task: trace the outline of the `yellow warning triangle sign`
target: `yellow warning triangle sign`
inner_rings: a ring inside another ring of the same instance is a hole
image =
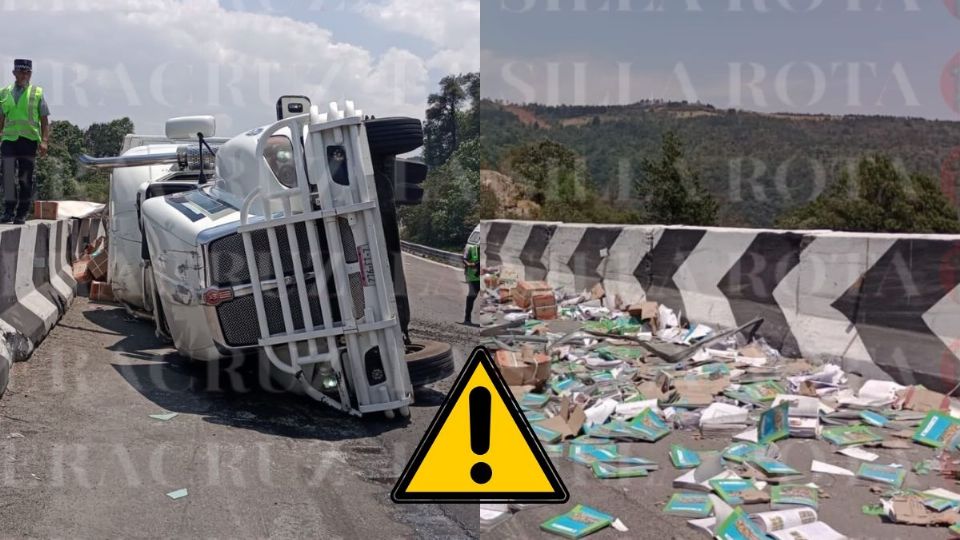
[[[392,491],[391,498],[396,503],[455,503],[496,501],[523,502],[567,502],[568,493],[528,422],[485,348],[476,347]]]

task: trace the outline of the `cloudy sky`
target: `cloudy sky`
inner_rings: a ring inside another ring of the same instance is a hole
[[[723,108],[841,114],[877,114],[960,120],[956,80],[960,79],[960,47],[956,38],[960,33],[957,0],[492,0],[483,2],[481,34],[484,96],[516,102],[573,103],[622,103],[655,98],[707,102]]]
[[[379,116],[404,115],[422,118],[427,95],[443,75],[479,69],[480,0],[62,0],[0,0],[0,16],[4,21],[0,59],[0,84],[10,84],[12,58],[23,57],[34,59],[33,82],[44,86],[53,119],[66,119],[83,126],[129,115],[140,133],[162,133],[164,120],[173,115],[216,114],[219,135],[231,135],[274,120],[276,98],[283,94],[304,94],[317,103],[351,98],[363,111]]]

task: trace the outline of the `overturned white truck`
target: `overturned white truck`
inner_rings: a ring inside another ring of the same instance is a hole
[[[409,340],[409,316],[395,205],[420,203],[426,168],[422,163],[395,157],[418,149],[424,141],[420,121],[410,118],[367,118],[348,101],[342,108],[332,102],[324,113],[302,96],[283,96],[277,103],[277,122],[228,139],[215,137],[214,117],[182,117],[167,121],[165,138],[128,135],[120,157],[81,157],[83,166],[112,168],[109,208],[109,279],[116,297],[133,315],[153,321],[158,334],[168,337],[183,356],[206,362],[239,355],[256,357],[279,383],[354,415],[383,410],[388,417],[409,414],[414,388],[447,377],[454,371],[449,344]]]

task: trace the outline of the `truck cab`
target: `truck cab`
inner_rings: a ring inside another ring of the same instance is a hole
[[[170,339],[180,354],[199,361],[214,361],[239,355],[255,357],[281,379],[312,398],[355,415],[376,411],[408,413],[414,388],[453,374],[449,345],[414,343],[407,333],[409,314],[396,219],[396,204],[419,204],[427,167],[415,160],[396,158],[422,146],[422,127],[416,118],[367,118],[350,103],[331,103],[323,113],[304,96],[286,96],[278,101],[278,121],[229,138],[217,138],[213,117],[182,117],[169,120],[164,138],[128,134],[120,157],[81,158],[82,165],[112,168],[109,210],[109,279],[117,298],[133,314],[154,323],[157,333]],[[432,370],[416,369],[409,362],[428,362]],[[424,359],[425,348],[434,354]]]

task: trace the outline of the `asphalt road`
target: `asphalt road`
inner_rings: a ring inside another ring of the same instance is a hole
[[[328,409],[307,398],[261,389],[257,370],[247,366],[223,372],[184,359],[154,337],[152,326],[129,317],[122,309],[79,298],[29,361],[14,366],[10,387],[0,403],[0,538],[41,537],[102,538],[122,537],[237,538],[475,537],[478,517],[476,506],[394,505],[388,494],[445,395],[452,377],[417,394],[410,420],[388,421],[378,414],[359,420]],[[410,256],[405,258],[413,305],[413,334],[451,342],[459,367],[477,331],[450,322],[461,320],[465,287],[457,270]],[[180,414],[167,422],[153,419],[147,415],[169,412]],[[164,494],[184,487],[187,497],[173,501]]]
[[[475,537],[480,533],[476,506],[393,505],[388,493],[436,411],[453,378],[419,392],[409,420],[387,421],[378,415],[359,420],[334,412],[306,398],[261,389],[256,372],[248,367],[225,372],[188,362],[155,338],[151,326],[128,317],[121,308],[78,300],[29,361],[15,365],[9,393],[0,401],[0,538],[41,537],[102,538],[125,537],[285,538],[292,537],[330,538]],[[662,506],[674,491],[670,482],[679,475],[666,458],[670,443],[682,443],[694,449],[722,449],[727,439],[696,440],[691,433],[675,432],[656,444],[636,443],[632,452],[660,461],[661,468],[646,478],[600,481],[586,469],[564,459],[553,459],[571,495],[568,504],[527,507],[482,537],[540,538],[539,523],[582,502],[619,517],[631,531],[624,535],[609,528],[590,538],[706,538],[686,525],[686,519],[663,515]],[[476,330],[459,325],[465,288],[458,270],[406,255],[414,335],[452,342],[458,368],[476,341]],[[822,486],[830,497],[821,501],[820,518],[851,538],[948,538],[947,529],[899,526],[861,515],[860,506],[879,501],[865,481],[809,473],[806,479]],[[833,453],[824,442],[792,439],[780,443],[786,462],[806,473],[813,458],[856,470],[858,461]],[[934,452],[919,447],[908,450],[873,450],[883,456],[878,463],[900,462],[907,467]],[[936,476],[907,474],[906,488],[956,487]],[[168,421],[153,420],[148,415],[170,411],[180,415]],[[171,500],[165,493],[187,487],[186,498]],[[764,511],[766,504],[747,510]]]

